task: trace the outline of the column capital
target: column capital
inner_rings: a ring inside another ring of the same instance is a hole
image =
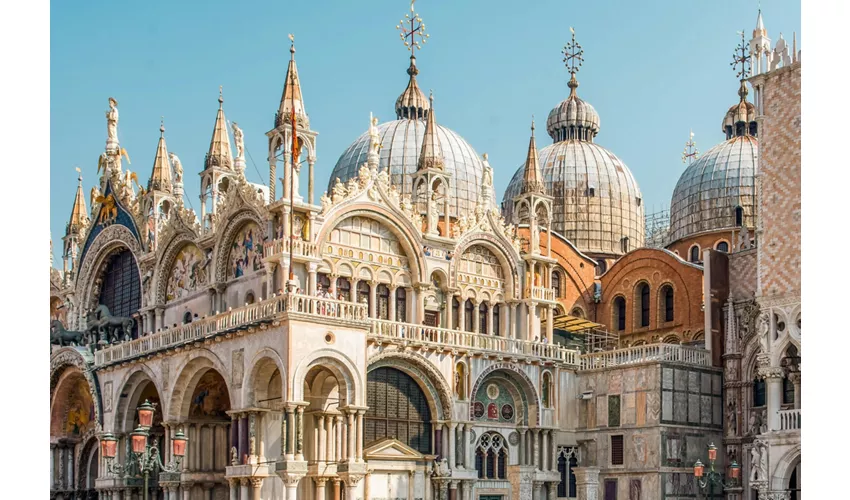
[[[250,477],[250,482],[253,488],[259,488],[261,487],[263,482],[263,478],[261,477],[252,477],[251,479]]]
[[[324,487],[330,478],[325,476],[315,476],[311,479],[313,479],[316,485],[320,487]]]
[[[765,367],[760,367],[758,371],[759,375],[766,380],[775,379],[780,379],[784,378],[784,370],[780,367],[770,366]]]
[[[787,375],[787,376],[790,381],[795,384],[800,384],[801,382],[801,372],[792,372]]]

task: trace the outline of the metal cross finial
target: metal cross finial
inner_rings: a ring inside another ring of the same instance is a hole
[[[741,36],[741,41],[735,50],[733,60],[730,65],[736,73],[736,75],[741,81],[749,77],[751,56],[750,55],[748,46],[745,41],[745,34],[742,30],[737,33]],[[740,64],[740,70],[738,67]]]
[[[576,74],[579,70],[583,62],[583,50],[580,44],[576,43],[575,32],[571,26],[570,30],[572,34],[571,42],[563,47],[562,52],[564,56],[563,61],[572,75]]]
[[[415,0],[412,0],[411,5],[410,14],[405,14],[405,19],[401,20],[396,27],[400,32],[400,38],[403,42],[406,48],[413,54],[418,50],[422,50],[422,44],[426,43],[431,34],[425,34],[425,25],[421,17],[414,12],[414,6]]]
[[[695,142],[693,140],[694,135],[691,130],[689,140],[686,144],[682,155],[682,159],[683,163],[692,164],[699,156],[699,151],[697,150]]]

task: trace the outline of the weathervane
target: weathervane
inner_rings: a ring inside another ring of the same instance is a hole
[[[736,76],[742,81],[749,76],[751,56],[750,57],[748,46],[745,41],[745,33],[741,31],[737,33],[741,36],[741,42],[736,48],[733,60],[730,65],[736,73]],[[738,67],[740,64],[740,70]]]
[[[410,13],[405,15],[405,19],[401,20],[396,27],[400,32],[400,37],[407,49],[411,51],[412,56],[415,57],[415,50],[422,50],[422,44],[426,43],[430,35],[425,33],[425,25],[422,19],[418,14],[414,12],[414,6],[415,0],[411,0]]]
[[[693,140],[694,135],[691,130],[689,140],[686,144],[682,155],[682,159],[683,163],[692,164],[699,156],[699,151],[697,150],[695,142]]]

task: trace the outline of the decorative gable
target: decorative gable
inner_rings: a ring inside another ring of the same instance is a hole
[[[366,449],[364,453],[366,460],[400,460],[421,461],[426,459],[425,456],[396,439],[392,438],[385,438],[378,441]]]

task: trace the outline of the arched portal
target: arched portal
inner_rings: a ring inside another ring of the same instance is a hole
[[[129,318],[136,315],[141,306],[141,285],[139,269],[134,255],[129,249],[122,249],[109,257],[100,274],[99,278],[102,284],[98,296],[98,304],[106,306],[112,316]],[[133,338],[138,338],[138,322],[134,322],[132,333]]]
[[[87,464],[82,462],[79,458],[94,439],[97,425],[94,399],[88,382],[83,372],[78,367],[67,367],[58,376],[51,398],[50,440],[51,444],[51,490],[59,492],[71,492],[83,489],[84,485],[79,480],[86,477],[85,471]]]

